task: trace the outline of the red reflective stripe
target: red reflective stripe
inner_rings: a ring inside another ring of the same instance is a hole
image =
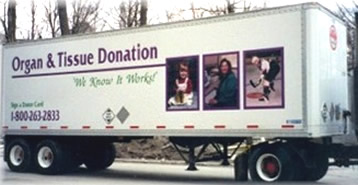
[[[62,126],[59,128],[64,129],[68,129],[68,126]]]
[[[164,125],[159,125],[155,127],[158,129],[165,129],[167,127]]]
[[[135,125],[133,125],[129,127],[131,128],[129,129],[139,129],[139,126]]]
[[[256,129],[260,127],[257,125],[247,125],[247,128],[250,129]]]
[[[82,129],[90,129],[92,127],[88,126],[83,126]]]
[[[217,129],[225,129],[227,127],[224,125],[215,125],[214,128]]]
[[[296,126],[292,125],[282,125],[281,128],[285,128],[283,129],[288,128],[294,128]]]
[[[106,129],[113,129],[115,127],[113,126],[106,126]]]
[[[185,125],[184,128],[187,129],[194,129],[195,128],[194,125]]]
[[[25,126],[21,126],[20,128],[23,129],[27,129],[29,127]]]
[[[40,129],[47,129],[49,127],[45,126],[40,126]]]

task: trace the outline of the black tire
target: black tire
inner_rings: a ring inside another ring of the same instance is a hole
[[[10,170],[16,172],[28,172],[32,170],[33,162],[32,151],[32,147],[26,140],[22,139],[15,139],[11,141],[6,145],[5,154],[5,158]]]
[[[235,158],[234,163],[234,169],[235,181],[247,181],[248,179],[248,154],[246,153],[242,153]]]
[[[291,181],[295,180],[296,176],[295,162],[292,159],[293,154],[291,150],[283,144],[275,144],[271,145],[263,145],[259,146],[252,151],[249,157],[249,170],[252,181],[264,181],[268,182],[283,181]],[[265,161],[270,161],[266,163],[270,164],[272,171],[265,169],[262,166]]]
[[[80,151],[78,143],[70,143],[72,144],[65,143],[67,144],[62,146],[66,153],[65,154],[66,160],[67,160],[65,168],[65,172],[72,172],[78,170],[79,168],[83,163],[83,159],[82,154]]]
[[[89,170],[103,170],[111,166],[113,163],[115,159],[116,155],[116,151],[114,145],[111,143],[104,143],[106,144],[99,145],[93,146],[95,147],[90,147],[86,154],[83,155],[84,159],[84,163]]]
[[[317,181],[321,179],[327,174],[329,167],[329,161],[328,152],[327,152],[321,147],[317,146],[313,148],[312,147],[311,154],[306,157],[311,157],[310,161],[312,162],[312,166],[306,167],[305,170],[305,180],[310,181]]]
[[[294,162],[295,173],[296,173],[294,180],[297,181],[302,181],[306,180],[305,174],[306,174],[304,161],[303,161],[301,157],[297,154],[292,157],[292,159]]]
[[[69,169],[74,169],[72,170],[78,169],[83,163],[84,165],[83,160],[83,154],[79,151],[76,149],[72,148],[71,151],[73,151],[73,155],[72,158],[71,156],[72,160],[69,166]]]
[[[37,145],[36,150],[35,163],[37,171],[42,174],[51,175],[60,174],[65,172],[72,163],[72,159],[70,153],[70,151],[66,151],[63,145],[62,146],[59,142],[52,140],[43,140]]]

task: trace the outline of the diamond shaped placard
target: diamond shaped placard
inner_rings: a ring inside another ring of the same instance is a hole
[[[126,108],[124,107],[122,107],[119,112],[118,112],[116,116],[122,124],[126,121],[130,114]]]

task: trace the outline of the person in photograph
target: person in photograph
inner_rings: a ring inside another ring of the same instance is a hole
[[[256,56],[252,56],[251,63],[257,67],[261,74],[260,77],[256,83],[251,80],[250,81],[251,86],[255,88],[261,84],[263,88],[263,96],[258,100],[260,101],[264,101],[268,102],[270,98],[269,98],[271,91],[275,91],[274,84],[275,79],[277,75],[278,75],[280,71],[280,66],[276,59],[275,61],[274,59],[268,60],[264,58],[260,58]]]
[[[230,61],[224,58],[220,61],[219,66],[219,79],[220,81],[218,89],[216,91],[216,95],[213,99],[209,100],[209,105],[210,105],[214,107],[232,107],[237,106],[237,93],[238,89],[237,84],[237,80],[232,70],[232,66]]]
[[[171,105],[177,105],[175,106],[182,105],[187,105],[189,106],[193,104],[193,87],[192,82],[189,76],[189,64],[185,62],[180,62],[178,66],[179,70],[178,71],[178,76],[176,80],[174,85],[175,89],[175,95],[169,99],[168,104]]]

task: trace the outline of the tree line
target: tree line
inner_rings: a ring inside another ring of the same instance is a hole
[[[105,11],[101,7],[101,0],[74,0],[70,1],[62,0],[52,0],[38,1],[32,0],[28,1],[10,0],[0,0],[0,4],[2,7],[2,13],[0,13],[0,18],[2,30],[6,42],[14,42],[17,40],[30,40],[41,39],[44,37],[57,37],[72,34],[86,33],[107,30],[121,29],[131,27],[137,27],[151,24],[148,18],[148,3],[150,7],[150,0],[123,0],[114,2],[112,7]],[[251,6],[251,3],[246,3],[246,0],[219,0],[219,5],[208,8],[197,7],[193,0],[187,9],[183,8],[173,11],[166,11],[166,22],[200,18],[208,16],[214,16],[232,13],[239,11],[247,11],[258,7]],[[19,34],[17,15],[19,13],[27,13],[29,20],[26,25],[25,33]],[[25,9],[19,9],[17,5],[21,3],[29,3]],[[188,18],[183,16],[184,11],[192,15]],[[106,16],[99,17],[100,12]]]
[[[101,0],[50,0],[38,1],[32,0],[28,1],[10,0],[0,0],[0,7],[2,10],[0,14],[0,19],[2,30],[6,42],[14,42],[18,39],[25,40],[29,40],[42,39],[43,36],[52,38],[64,35],[103,31],[104,29],[111,30],[143,26],[151,23],[148,17],[148,5],[150,6],[151,0],[126,0],[114,1],[113,6],[107,10],[101,9]],[[194,0],[192,0],[188,8],[182,8],[165,11],[165,22],[170,22],[191,19],[196,19],[209,16],[216,16],[239,12],[251,11],[257,9],[266,8],[266,1],[264,0],[260,6],[251,5],[251,1],[245,0],[218,0],[209,7],[197,6]],[[358,6],[356,2],[352,1],[353,7],[347,7],[338,4],[337,15],[346,22],[348,30],[348,43],[350,56],[353,56],[355,37],[355,33],[354,12],[358,12]],[[17,19],[17,11],[29,14],[29,26],[25,29],[27,33],[23,33],[20,38],[16,38],[18,30]],[[29,3],[29,8],[17,10],[17,5],[24,2]],[[99,17],[100,11],[106,17]],[[187,17],[183,16],[188,14],[192,16]],[[38,11],[41,7],[43,11]],[[71,10],[69,14],[68,9]]]

